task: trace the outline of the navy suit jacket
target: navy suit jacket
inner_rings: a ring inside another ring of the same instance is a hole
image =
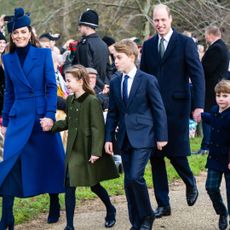
[[[168,122],[168,129],[169,141],[167,145],[163,150],[166,155],[175,156],[185,156],[190,154],[189,137],[189,118],[191,110],[191,96],[189,84],[189,78],[191,79],[193,90],[193,104],[194,108],[204,108],[204,75],[202,66],[200,62],[196,46],[192,39],[188,37],[178,33],[174,30],[162,59],[158,51],[158,34],[143,43],[142,56],[140,68],[144,71],[155,76],[158,80],[162,97],[167,114]]]
[[[126,132],[130,143],[133,148],[153,148],[156,141],[167,141],[167,123],[166,114],[159,90],[158,83],[155,77],[138,70],[137,71],[131,89],[127,106],[124,103],[121,94],[121,87],[122,75],[120,75],[111,80],[110,87],[109,109],[106,122],[106,132],[105,141],[112,142],[117,125],[119,128],[117,141],[119,150],[121,149],[124,142]]]

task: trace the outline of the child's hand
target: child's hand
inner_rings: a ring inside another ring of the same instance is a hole
[[[230,162],[228,165],[228,169],[230,170]]]
[[[158,141],[157,144],[157,148],[158,150],[162,150],[162,149],[166,144],[167,146],[167,141]]]
[[[91,155],[90,160],[89,158],[89,162],[93,163],[92,164],[100,158],[97,156]]]

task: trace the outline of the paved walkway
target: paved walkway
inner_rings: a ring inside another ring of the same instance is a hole
[[[155,220],[153,228],[155,230],[213,230],[218,229],[218,217],[215,213],[205,190],[205,183],[206,175],[202,174],[197,180],[199,191],[199,197],[196,204],[192,207],[187,206],[185,195],[185,186],[179,181],[177,181],[171,185],[170,195],[171,201],[172,215],[170,216]],[[104,223],[105,211],[103,206],[97,198],[96,200],[87,202],[76,209],[75,218],[75,229],[80,230],[105,230],[103,225]],[[32,230],[63,230],[65,226],[65,213],[63,210],[59,223],[51,225],[46,224],[46,215],[43,215],[36,220],[23,225],[16,226],[15,230],[23,230],[27,229]],[[130,226],[127,214],[127,204],[124,196],[119,196],[117,197],[113,197],[112,199],[117,209],[117,224],[110,230],[129,230]],[[153,207],[157,207],[153,198],[154,196],[152,189],[149,194],[152,198]],[[221,189],[225,192],[225,188]]]

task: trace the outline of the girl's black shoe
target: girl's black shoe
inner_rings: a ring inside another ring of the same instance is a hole
[[[113,207],[111,210],[112,211],[107,212],[107,214],[105,218],[105,226],[106,228],[110,228],[114,226],[116,222],[116,210],[114,206]]]

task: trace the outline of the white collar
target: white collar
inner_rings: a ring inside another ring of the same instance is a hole
[[[173,33],[172,27],[167,34],[163,37],[166,42],[168,43]],[[159,35],[158,34],[159,42],[162,37]]]
[[[123,77],[126,75],[130,76],[128,77],[132,79],[135,77],[137,70],[136,66],[128,73],[127,74],[123,73]]]

